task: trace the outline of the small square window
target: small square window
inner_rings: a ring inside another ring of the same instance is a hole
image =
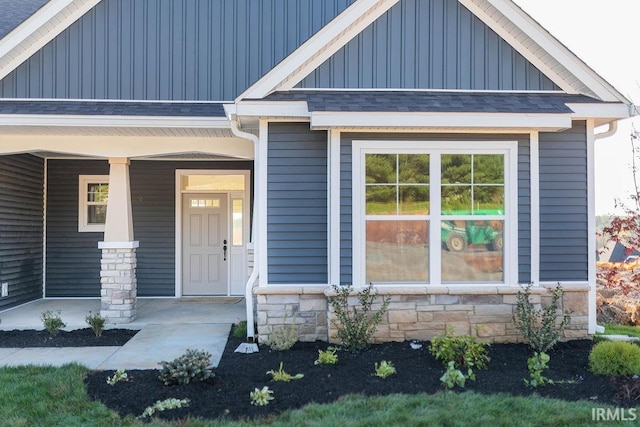
[[[109,175],[79,175],[79,182],[78,232],[104,232],[108,197],[109,179]]]

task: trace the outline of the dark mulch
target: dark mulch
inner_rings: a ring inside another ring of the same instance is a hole
[[[112,409],[122,414],[140,415],[147,406],[168,398],[191,399],[190,407],[158,413],[161,418],[180,419],[188,416],[212,419],[224,416],[232,419],[273,415],[313,402],[320,403],[332,402],[344,395],[357,393],[370,396],[397,393],[435,393],[444,389],[439,380],[444,370],[442,364],[434,359],[427,350],[428,342],[420,350],[412,350],[407,342],[374,345],[357,356],[340,351],[338,365],[314,365],[319,349],[326,349],[326,342],[298,343],[290,350],[282,352],[272,351],[266,346],[261,346],[259,353],[247,354],[233,353],[242,340],[230,338],[214,378],[202,383],[198,382],[181,386],[164,386],[158,378],[158,370],[133,370],[128,372],[129,381],[110,386],[106,384],[106,378],[112,375],[113,371],[92,372],[85,380],[91,398],[102,402]],[[590,340],[561,343],[551,352],[550,368],[546,376],[557,381],[573,381],[531,389],[524,384],[523,379],[528,378],[527,359],[531,354],[527,346],[522,344],[494,344],[488,349],[491,360],[486,370],[477,371],[477,381],[468,381],[466,389],[485,394],[504,393],[515,395],[537,395],[566,400],[584,400],[599,404],[609,403],[619,406],[629,406],[633,403],[617,402],[614,397],[616,389],[608,377],[591,374],[588,370],[588,355],[593,345]],[[249,392],[267,385],[273,392],[274,399],[268,406],[258,407],[250,405]],[[304,378],[288,383],[272,382],[266,372],[278,369],[280,362],[284,362],[284,370],[290,374],[304,373]],[[397,374],[384,379],[373,376],[374,364],[383,360],[391,361],[397,367]]]
[[[96,346],[122,346],[138,332],[138,330],[118,329],[108,329],[103,331],[101,337],[96,337],[93,331],[89,328],[70,331],[61,331],[54,338],[45,330],[22,330],[0,331],[0,347],[5,348],[48,347],[73,347]]]

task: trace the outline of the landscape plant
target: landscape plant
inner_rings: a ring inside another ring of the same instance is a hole
[[[88,324],[96,336],[97,337],[101,336],[106,322],[106,318],[102,317],[99,313],[92,314],[91,310],[85,318],[86,323]]]
[[[47,310],[41,313],[41,319],[45,328],[52,338],[58,335],[61,329],[67,325],[61,320],[61,311],[52,312],[51,310]]]
[[[332,347],[328,347],[326,351],[318,350],[319,355],[318,356],[314,363],[315,365],[320,364],[337,364],[338,360],[337,349]]]
[[[382,298],[382,303],[378,310],[372,309],[378,297],[377,292],[374,292],[373,283],[368,285],[357,292],[357,304],[349,304],[354,292],[353,285],[333,285],[332,289],[336,294],[328,299],[333,311],[333,317],[331,322],[336,329],[342,348],[353,353],[357,353],[369,346],[371,339],[390,303],[390,297]]]
[[[162,368],[159,375],[159,379],[166,385],[181,384],[188,384],[192,381],[203,381],[214,376],[211,366],[210,358],[211,354],[203,350],[197,350],[187,349],[186,353],[173,360],[168,362],[164,361],[160,362]]]
[[[549,355],[543,352],[541,353],[535,352],[532,357],[528,358],[527,363],[528,368],[531,378],[523,380],[527,385],[534,388],[548,384],[552,384],[554,383],[551,379],[547,378],[543,375],[543,372],[548,369],[548,363],[550,359]]]
[[[295,324],[295,318],[293,324],[287,324],[288,315],[286,313],[284,317],[283,325],[275,327],[270,335],[268,344],[272,350],[281,351],[289,350],[298,340],[298,333]]]
[[[106,383],[112,386],[113,386],[117,383],[123,381],[128,381],[128,375],[123,368],[118,368],[120,369],[117,369],[112,377],[107,377]]]
[[[305,376],[302,374],[291,375],[283,370],[283,362],[281,362],[279,368],[280,369],[276,371],[272,370],[266,372],[266,374],[271,375],[272,381],[281,382],[289,382],[293,380],[297,380],[302,378]]]
[[[640,346],[629,342],[615,341],[602,341],[594,346],[589,356],[589,365],[592,372],[597,374],[613,376],[627,376],[640,374]]]
[[[234,328],[232,334],[233,337],[238,338],[246,338],[247,336],[247,322],[246,320],[242,320],[237,323]]]
[[[251,404],[257,406],[263,406],[268,405],[270,401],[274,399],[273,395],[273,391],[268,388],[268,386],[265,386],[261,389],[255,388],[255,390],[250,393]]]
[[[521,285],[522,290],[517,293],[516,298],[516,312],[513,317],[514,324],[530,347],[534,352],[545,353],[548,351],[558,342],[571,319],[570,312],[566,311],[559,315],[559,304],[564,295],[564,291],[559,283],[554,289],[547,289],[551,296],[551,303],[537,310],[531,300],[531,288],[534,284],[530,283],[525,285]]]
[[[388,376],[396,374],[396,369],[391,362],[387,362],[385,359],[378,364],[377,361],[374,365],[375,369],[375,375],[383,379],[388,377]]]
[[[486,342],[477,342],[473,336],[465,335],[456,336],[454,328],[449,328],[445,333],[433,339],[429,347],[430,353],[438,360],[444,363],[446,371],[441,380],[449,389],[456,385],[463,387],[465,382],[460,380],[461,376],[464,380],[468,379],[475,380],[475,376],[474,369],[485,369],[490,359],[487,353],[487,348],[490,344]]]
[[[187,399],[170,398],[160,401],[156,401],[155,404],[146,408],[140,417],[142,419],[151,417],[157,412],[185,407],[189,406],[190,401]]]

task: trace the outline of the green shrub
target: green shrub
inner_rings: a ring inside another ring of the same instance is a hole
[[[243,321],[239,321],[235,326],[232,333],[232,336],[236,338],[246,338],[247,336],[247,322],[248,321],[244,320]]]
[[[333,308],[334,316],[331,323],[336,327],[338,336],[344,349],[355,353],[360,351],[367,347],[390,302],[390,297],[383,298],[382,305],[379,310],[374,312],[372,307],[377,298],[377,292],[373,292],[373,284],[371,283],[357,293],[358,305],[349,306],[349,298],[353,289],[353,285],[333,285],[332,288],[337,295],[329,298],[329,302]]]
[[[303,378],[305,375],[301,374],[292,375],[283,370],[283,362],[281,362],[278,371],[271,370],[266,372],[267,375],[271,375],[272,381],[281,382],[289,382],[293,380],[297,380]]]
[[[604,341],[597,344],[592,350],[589,356],[590,370],[597,374],[616,376],[640,374],[640,347],[629,342],[611,341]]]
[[[182,399],[171,398],[161,401],[156,401],[154,405],[148,407],[143,411],[142,415],[137,418],[143,419],[148,418],[153,416],[156,412],[179,408],[188,407],[190,403],[190,399]]]
[[[85,318],[86,323],[90,326],[97,338],[101,336],[106,322],[106,319],[101,316],[100,313],[92,314],[91,310]]]
[[[322,364],[337,364],[338,360],[338,356],[336,353],[336,349],[332,347],[328,347],[326,351],[318,350],[319,355],[314,363],[315,365]]]
[[[170,362],[161,361],[162,368],[159,377],[165,385],[180,384],[188,384],[193,380],[203,381],[213,376],[210,360],[211,354],[202,350],[195,350],[187,349],[186,353]]]
[[[555,289],[549,291],[552,297],[551,303],[541,309],[536,310],[530,300],[530,290],[532,283],[522,286],[523,290],[518,292],[517,297],[516,313],[513,318],[514,323],[534,352],[541,353],[545,353],[549,350],[558,342],[570,320],[570,313],[566,312],[562,314],[559,323],[558,321],[559,301],[563,298],[564,292],[559,284]]]
[[[375,375],[383,379],[388,377],[388,376],[396,374],[396,370],[393,364],[389,361],[384,360],[379,363],[374,363],[375,371]]]
[[[280,351],[289,350],[297,342],[298,338],[297,328],[294,323],[290,325],[286,324],[287,320],[287,316],[285,313],[284,321],[284,325],[277,327],[273,329],[268,343],[271,349],[274,350]]]
[[[548,363],[550,359],[549,355],[545,353],[539,353],[535,352],[533,356],[527,360],[527,364],[530,375],[530,378],[524,380],[525,384],[533,388],[534,388],[548,384],[554,384],[554,381],[544,376],[543,372],[548,369]]]
[[[55,313],[49,310],[48,310],[41,313],[41,319],[45,328],[49,333],[53,337],[57,336],[61,329],[67,325],[60,318],[61,311],[59,310]]]
[[[485,369],[490,359],[487,354],[487,348],[490,344],[486,342],[476,342],[474,337],[466,335],[462,336],[454,336],[454,329],[449,329],[446,333],[433,339],[430,345],[429,350],[433,356],[444,364],[450,377],[455,373],[456,378],[458,376],[455,370],[461,370],[466,369],[467,372],[465,378],[475,380],[475,375],[472,369]],[[458,384],[458,380],[453,383]]]

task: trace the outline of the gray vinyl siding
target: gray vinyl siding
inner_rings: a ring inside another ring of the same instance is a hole
[[[175,296],[175,169],[252,169],[251,162],[209,162],[135,161],[131,162],[130,173],[134,237],[139,243],[137,254],[137,268],[138,296]],[[49,160],[47,233],[48,237],[47,254],[47,296],[79,297],[83,296],[100,297],[100,281],[99,277],[101,253],[97,243],[103,239],[103,233],[78,233],[77,228],[78,204],[78,175],[105,175],[109,173],[108,161]]]
[[[543,133],[539,134],[540,158],[540,281],[588,281],[588,264],[589,256],[596,256],[588,253],[588,212],[587,147],[586,124],[582,122],[575,122],[572,129],[557,133]]]
[[[0,298],[0,309],[12,307],[42,297],[43,261],[43,190],[44,166],[43,159],[27,154],[0,157],[0,283],[8,282],[9,289],[8,297]]]
[[[269,0],[103,0],[0,82],[0,97],[100,99],[173,100],[232,100],[251,85],[349,5],[354,0],[309,1]]]
[[[100,266],[101,252],[98,248],[98,242],[103,240],[103,232],[78,232],[78,207],[79,175],[109,175],[108,161],[47,160],[47,219],[46,276],[45,297],[100,297]]]
[[[375,140],[392,141],[397,140],[406,141],[410,140],[417,141],[481,141],[485,140],[496,141],[518,141],[518,195],[526,195],[518,198],[518,249],[519,255],[518,266],[520,282],[528,282],[530,278],[530,228],[529,230],[531,208],[529,195],[529,135],[493,135],[437,134],[426,136],[422,134],[398,134],[362,133],[345,133],[341,135],[340,209],[340,248],[341,252],[340,269],[340,280],[342,284],[352,283],[353,262],[352,255],[353,248],[352,233],[353,214],[352,209],[352,141],[357,140]]]
[[[327,185],[327,134],[323,131],[310,131],[308,123],[269,124],[267,196],[267,218],[268,284],[302,284],[327,283],[328,277]]]
[[[402,0],[337,52],[297,85],[303,88],[409,88],[432,89],[504,90],[557,90],[557,86],[493,31],[456,0]]]

